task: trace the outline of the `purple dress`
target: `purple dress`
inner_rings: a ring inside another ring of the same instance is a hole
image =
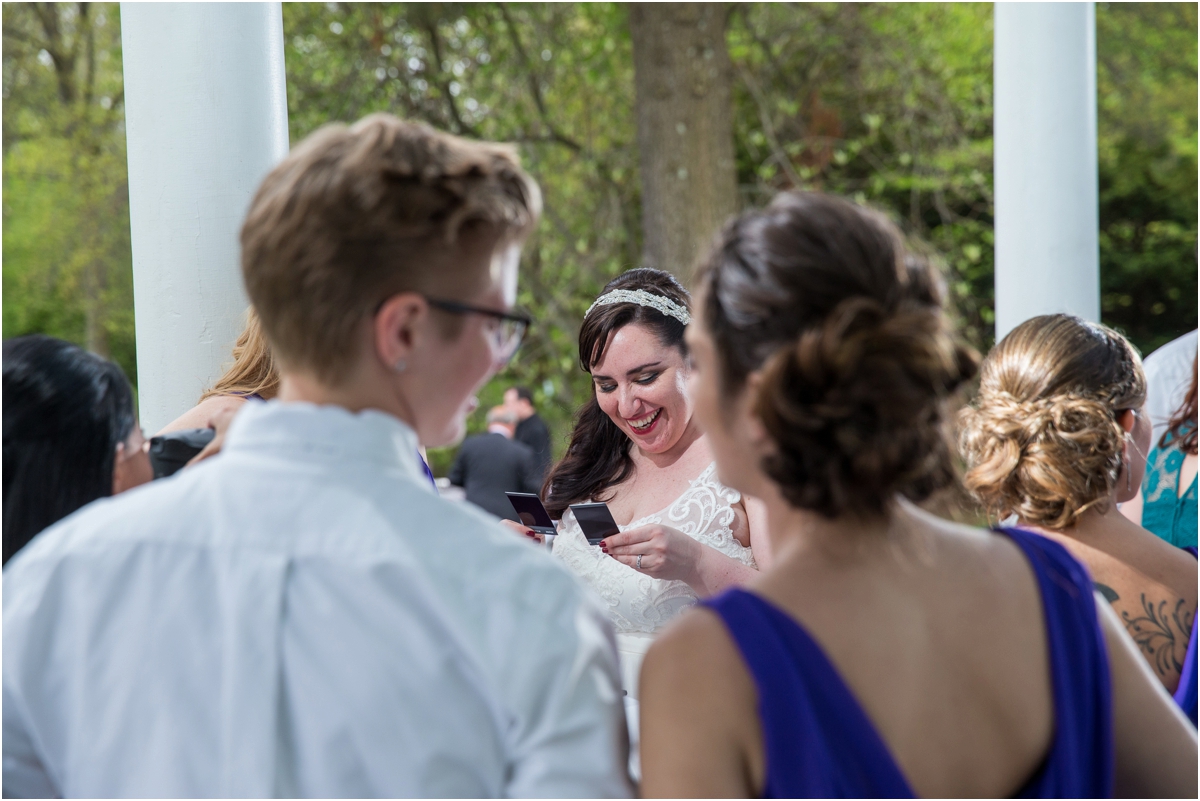
[[[738,646],[757,688],[766,762],[765,798],[915,797],[912,789],[877,730],[819,645],[794,618],[757,595],[735,588],[703,603],[721,617]],[[1113,790],[1114,764],[1110,675],[1104,639],[1099,626],[1090,579],[1085,570],[1057,543],[1016,528],[1002,531],[1022,549],[1034,570],[1042,597],[1052,678],[1055,724],[1054,738],[1042,766],[1015,794],[1019,797],[1111,797]]]

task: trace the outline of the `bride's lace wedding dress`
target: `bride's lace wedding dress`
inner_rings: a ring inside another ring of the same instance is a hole
[[[629,700],[636,701],[638,674],[642,660],[656,633],[685,609],[697,602],[697,595],[685,582],[656,579],[639,572],[589,544],[569,509],[562,518],[552,551],[595,592],[606,605],[615,629],[621,664],[622,683]],[[717,482],[713,462],[665,510],[637,519],[620,529],[625,530],[651,524],[658,524],[674,528],[748,566],[756,567],[750,547],[741,545],[733,535],[732,529],[736,516],[734,508],[741,500],[741,494]],[[627,704],[632,726],[636,727],[636,704]]]
[[[685,582],[656,579],[642,573],[605,554],[596,546],[589,545],[571,511],[567,510],[562,519],[552,551],[604,601],[618,637],[618,649],[642,655],[659,630],[697,600],[697,595]],[[736,517],[734,506],[741,502],[741,493],[721,485],[716,479],[714,462],[690,482],[688,488],[666,508],[620,527],[624,530],[652,524],[669,526],[751,567],[755,566],[751,550],[733,536],[732,527]],[[632,697],[636,695],[636,665],[623,666],[625,688]]]

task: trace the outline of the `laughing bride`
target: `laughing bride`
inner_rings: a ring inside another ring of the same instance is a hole
[[[740,494],[718,483],[708,442],[693,420],[684,330],[690,319],[689,294],[670,274],[656,270],[634,269],[611,281],[585,315],[579,337],[581,364],[592,377],[593,395],[579,412],[567,452],[546,479],[544,503],[551,516],[562,519],[552,551],[605,601],[616,630],[632,733],[636,736],[637,678],[644,653],[657,632],[696,600],[753,578],[766,560],[765,523],[756,503],[747,504]],[[595,546],[589,544],[569,508],[570,504],[605,501],[621,531]]]

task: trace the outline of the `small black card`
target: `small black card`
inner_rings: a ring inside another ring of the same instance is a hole
[[[538,496],[531,493],[506,492],[505,493],[522,523],[542,535],[553,535],[557,533],[554,523]]]
[[[589,543],[596,546],[603,539],[619,532],[619,528],[605,503],[588,503],[586,504],[576,504],[569,506]]]

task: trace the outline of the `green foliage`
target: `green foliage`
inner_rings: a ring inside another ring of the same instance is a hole
[[[136,383],[132,285],[118,4],[25,4],[4,5],[3,114],[3,336],[40,332],[74,341],[115,360]]]
[[[296,3],[283,6],[291,141],[295,142],[330,121],[351,122],[372,111],[388,111],[464,135],[513,142],[544,191],[546,216],[525,250],[518,301],[536,320],[516,361],[480,392],[481,412],[470,422],[479,431],[484,411],[514,382],[529,385],[561,448],[589,384],[577,363],[576,338],[581,315],[605,281],[638,263],[642,241],[631,46],[625,9],[621,4],[383,3]],[[956,312],[969,339],[982,349],[991,344],[993,319],[992,154],[992,8],[984,4],[732,4],[726,36],[734,69],[734,122],[738,180],[743,204],[761,204],[780,189],[797,186],[844,193],[885,210],[944,267]],[[118,16],[116,4],[10,4],[3,6],[4,336],[43,330],[109,353],[133,376],[133,323]],[[1103,315],[1146,351],[1196,325],[1197,19],[1194,4],[1098,4],[1097,11]],[[431,453],[436,471],[445,472],[451,453]]]
[[[1197,325],[1197,10],[1196,4],[1101,4],[1097,7],[1099,148],[1102,304],[1103,321],[1123,331],[1145,354]]]
[[[992,159],[992,10],[990,4],[806,4],[802,9],[772,4],[739,5],[733,17],[729,35],[732,56],[740,78],[735,100],[740,183],[748,203],[761,204],[778,191],[795,187],[836,192],[883,209],[945,269],[951,296],[966,337],[983,350],[991,343],[993,322]]]
[[[481,410],[471,421],[473,431],[482,430],[485,409],[500,402],[505,388],[517,383],[529,386],[561,449],[574,411],[586,395],[588,383],[575,358],[578,324],[586,307],[608,279],[637,264],[640,242],[631,51],[622,8],[614,4],[519,5],[515,4],[336,4],[285,4],[284,15],[290,126],[294,142],[328,121],[351,122],[372,111],[387,111],[467,136],[518,143],[524,163],[542,186],[545,210],[541,226],[525,247],[518,301],[536,319],[516,360],[480,392]],[[453,453],[447,449],[429,454],[436,473],[447,470]]]

